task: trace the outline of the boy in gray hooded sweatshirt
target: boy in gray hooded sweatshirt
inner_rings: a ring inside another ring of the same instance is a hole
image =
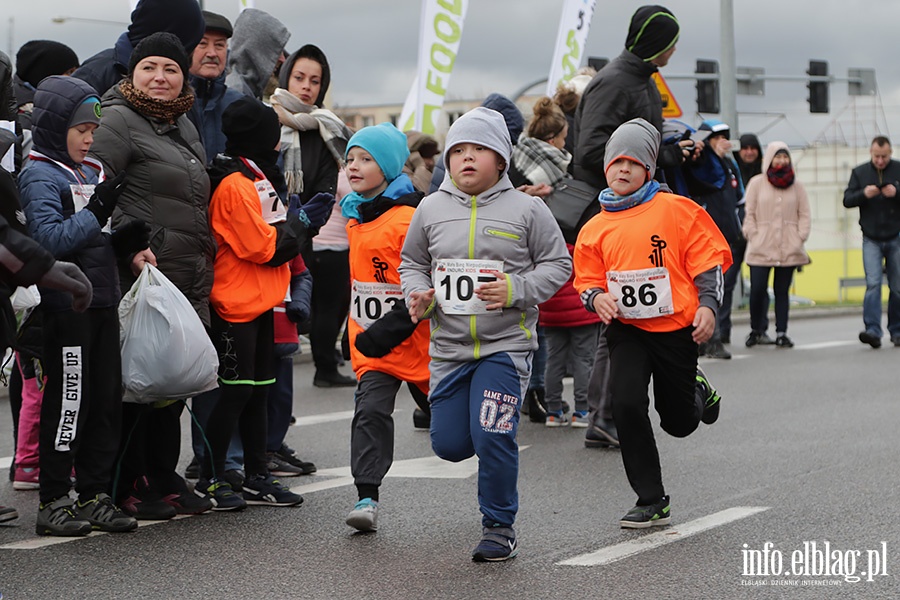
[[[537,304],[550,298],[567,281],[572,266],[561,232],[544,202],[514,189],[507,175],[512,146],[504,118],[497,112],[480,106],[460,117],[448,131],[444,158],[447,173],[438,191],[425,198],[413,215],[401,253],[400,280],[413,320],[428,318],[431,324],[430,362],[431,443],[438,457],[455,462],[479,456],[478,496],[482,515],[483,536],[473,553],[474,561],[501,561],[516,556],[516,538],[513,526],[518,508],[518,451],[516,436],[520,405],[530,377],[532,355],[536,347]]]

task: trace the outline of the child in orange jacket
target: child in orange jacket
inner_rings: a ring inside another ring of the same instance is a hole
[[[595,312],[608,327],[605,333],[609,348],[613,413],[627,477],[638,496],[637,504],[619,521],[622,528],[645,528],[670,523],[670,503],[663,486],[658,452],[650,421],[648,388],[652,375],[655,407],[663,430],[676,437],[685,437],[695,431],[701,421],[710,425],[718,419],[720,398],[697,365],[698,344],[708,341],[715,329],[716,311],[723,298],[722,274],[731,264],[730,248],[709,214],[687,198],[659,191],[659,184],[653,180],[660,140],[659,132],[644,119],[634,119],[620,126],[608,140],[604,163],[608,187],[599,194],[602,212],[590,220],[579,233],[574,254],[575,285],[586,308]]]
[[[403,301],[399,275],[400,253],[412,215],[423,194],[415,190],[410,179],[401,171],[409,154],[405,135],[388,123],[361,129],[349,141],[346,153],[346,172],[353,192],[341,200],[342,213],[349,218],[347,229],[350,247],[351,303],[348,324],[352,364],[358,380],[351,434],[351,469],[360,499],[346,518],[347,524],[361,531],[375,531],[377,527],[378,490],[393,460],[393,412],[397,392],[404,381],[421,409],[427,412],[429,331],[427,326],[413,323]]]

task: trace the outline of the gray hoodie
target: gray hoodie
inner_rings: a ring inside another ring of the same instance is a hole
[[[265,12],[254,8],[247,8],[241,12],[234,24],[234,34],[231,40],[228,61],[228,74],[225,80],[226,86],[247,95],[260,99],[280,57],[290,37],[289,31],[279,20]]]
[[[453,124],[447,135],[445,161],[448,166],[447,174],[439,190],[423,199],[413,216],[402,250],[399,270],[403,292],[408,301],[411,292],[423,292],[436,287],[436,294],[442,292],[441,283],[432,280],[439,260],[456,259],[500,260],[509,288],[507,307],[484,314],[466,315],[447,314],[436,304],[425,314],[432,319],[430,353],[433,359],[457,361],[477,360],[499,352],[531,351],[537,348],[536,328],[538,317],[537,304],[547,300],[567,281],[571,272],[571,260],[559,228],[544,201],[513,189],[505,170],[496,184],[478,195],[470,196],[458,189],[452,180],[449,169],[449,151],[454,145],[465,142],[482,144],[498,153],[504,160],[508,168],[512,146],[503,117],[495,111],[480,107],[465,114]]]

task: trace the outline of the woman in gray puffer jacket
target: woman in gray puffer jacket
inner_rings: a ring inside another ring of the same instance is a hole
[[[186,115],[194,100],[187,78],[190,62],[179,39],[168,33],[155,33],[143,39],[131,55],[128,75],[102,97],[103,117],[94,137],[92,153],[110,177],[125,170],[128,184],[113,214],[113,226],[138,218],[151,225],[149,260],[155,264],[189,300],[205,325],[209,326],[209,296],[212,286],[215,245],[208,223],[209,184],[204,149],[198,133]],[[182,478],[175,472],[180,452],[180,416],[184,402],[165,402],[163,406],[126,404],[123,411],[123,432],[132,431],[130,444],[124,449],[120,489],[118,495],[119,506],[138,519],[170,518],[177,513],[193,513],[207,511],[212,504],[191,494]],[[128,292],[136,275],[124,268],[120,274],[122,293]]]

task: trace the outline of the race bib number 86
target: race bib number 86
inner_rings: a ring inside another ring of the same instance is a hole
[[[644,319],[673,314],[674,310],[670,278],[667,268],[662,267],[649,269],[625,271],[607,271],[607,282],[609,290],[617,299],[617,305],[623,318],[632,319]]]

